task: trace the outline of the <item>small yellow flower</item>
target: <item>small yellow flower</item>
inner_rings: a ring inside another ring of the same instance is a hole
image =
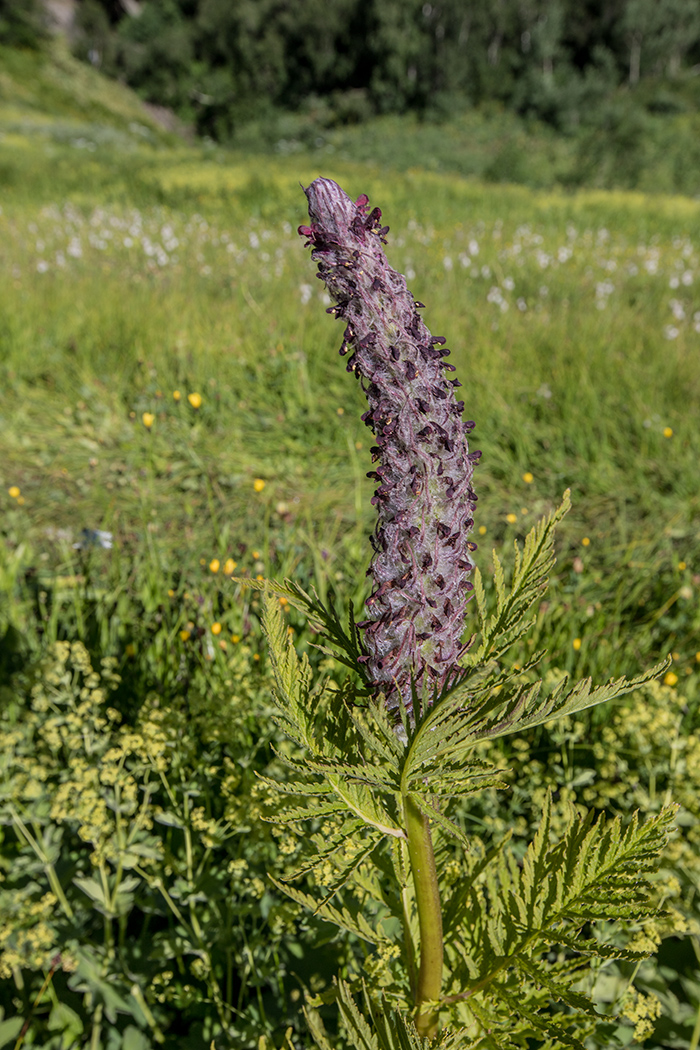
[[[222,639],[220,639],[218,643],[219,647],[222,651],[226,651],[227,649],[227,644],[226,640]]]
[[[155,421],[155,414],[148,412],[143,412],[142,419],[143,423],[146,428],[150,429]]]
[[[481,525],[478,530],[479,534],[481,535],[485,535],[487,531],[487,527],[483,525]]]
[[[222,626],[220,622],[216,622],[211,625],[211,630],[213,634],[218,636],[222,630]]]
[[[224,565],[224,574],[228,576],[232,575],[234,571],[237,566],[237,564],[232,558],[228,558]]]
[[[526,484],[530,484],[534,481],[534,477],[532,473],[528,471],[522,475],[522,479]]]
[[[254,549],[251,553],[253,558],[256,560],[259,560],[261,555],[259,551]]]
[[[528,508],[526,507],[522,507],[521,510],[521,514],[523,515],[527,515],[528,511]]]
[[[684,571],[687,567],[686,562],[684,561],[679,561],[678,566],[679,571]]]
[[[174,390],[172,394],[174,401],[179,402],[181,399],[181,392],[178,390]]]
[[[241,641],[240,640],[240,635],[235,634],[231,634],[231,641],[235,644],[236,644]]]
[[[582,642],[581,638],[575,638],[572,643],[574,650],[578,652],[581,648],[582,644]]]
[[[168,597],[172,598],[175,596],[175,592],[173,589],[169,589],[167,593],[168,593]]]
[[[513,513],[509,513],[506,517],[506,519],[509,524],[513,524],[517,522],[517,517],[518,516]]]
[[[25,501],[25,497],[21,495],[17,497],[17,504],[21,506],[24,505]]]
[[[256,580],[258,581],[262,581],[264,580],[264,576],[261,574],[257,574],[256,576]]]
[[[280,596],[279,599],[279,603],[284,607],[286,607],[289,603],[288,604],[288,599],[284,596]]]
[[[188,394],[188,400],[191,406],[196,409],[200,408],[203,400],[201,394],[195,392]]]
[[[345,410],[341,407],[338,407],[336,411],[337,411],[337,415],[340,416],[344,415]]]
[[[664,684],[672,687],[676,685],[678,681],[678,675],[672,671],[668,671],[664,677]]]
[[[673,432],[672,428],[667,426],[663,430],[663,436],[666,438],[670,438],[673,436]]]
[[[191,636],[191,631],[184,629],[179,632],[180,638],[185,643]]]
[[[695,658],[696,662],[700,663],[700,651],[698,651],[697,653],[696,651]]]
[[[10,497],[15,499],[19,497],[21,491],[19,487],[14,485],[8,489],[8,493]]]
[[[136,652],[136,646],[132,643],[128,643],[125,648],[125,653],[127,657],[131,657],[135,656]]]
[[[253,655],[253,660],[255,661],[259,661],[260,659],[260,655],[256,653],[256,654]]]
[[[259,478],[255,478],[253,483],[254,491],[257,492],[261,492],[265,487],[266,483],[263,479]]]
[[[220,567],[220,563],[218,559],[214,558],[209,564],[209,570],[213,573],[217,573]]]
[[[585,536],[586,537],[583,537],[581,542],[583,546],[587,547],[588,546],[589,546],[591,541],[589,537]]]

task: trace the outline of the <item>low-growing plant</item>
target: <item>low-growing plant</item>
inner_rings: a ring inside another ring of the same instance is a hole
[[[626,935],[628,945],[652,952],[649,959],[632,963],[611,959],[591,971],[586,984],[600,1010],[611,1015],[601,1024],[595,1043],[606,1048],[627,1045],[632,1034],[636,1043],[651,1047],[690,1047],[700,1034],[700,989],[698,882],[699,777],[697,732],[693,728],[693,715],[677,685],[653,681],[608,709],[565,718],[514,738],[485,743],[479,751],[483,758],[510,767],[513,790],[506,800],[495,791],[484,792],[471,814],[473,821],[510,828],[522,847],[538,825],[541,806],[553,782],[558,785],[552,825],[560,827],[572,805],[583,815],[588,807],[624,818],[633,810],[656,815],[672,799],[680,805],[676,833],[661,859],[660,869],[653,875],[655,891],[664,904],[654,923],[634,928],[624,921],[606,925],[606,938],[617,941]]]
[[[305,972],[303,938],[288,939],[299,907],[269,891],[264,869],[283,870],[287,855],[278,849],[276,833],[258,819],[268,791],[255,777],[255,770],[270,771],[268,737],[257,730],[265,721],[251,673],[237,675],[247,664],[246,648],[238,646],[226,665],[231,684],[225,719],[205,710],[195,674],[188,694],[164,702],[154,691],[141,698],[140,710],[127,722],[116,707],[120,682],[114,657],[95,665],[82,641],[58,641],[47,646],[43,659],[5,697],[0,768],[0,983],[13,988],[13,1009],[0,1022],[0,1037],[7,1040],[24,1032],[29,1042],[46,1048],[84,1046],[145,1050],[150,1045],[206,1047],[216,1038],[228,1046],[255,1046],[261,1033],[273,1033],[296,1013],[282,980],[291,963]],[[213,675],[209,686],[222,690]]]
[[[606,925],[654,923],[660,901],[647,877],[657,864],[676,810],[670,801],[644,821],[635,815],[604,819],[571,807],[563,822],[552,823],[552,794],[543,796],[538,833],[525,849],[507,835],[477,837],[466,832],[469,801],[502,781],[503,771],[483,750],[483,743],[518,733],[637,690],[660,674],[663,664],[634,679],[545,683],[534,674],[541,652],[519,665],[511,655],[533,626],[532,610],[543,596],[554,560],[554,530],[569,506],[569,496],[517,546],[510,581],[495,551],[495,604],[489,605],[481,575],[470,559],[477,546],[469,539],[476,502],[467,437],[474,424],[463,422],[444,338],[430,336],[404,278],[389,266],[382,247],[387,231],[378,208],[367,214],[367,196],[353,201],[331,180],[317,179],[307,191],[311,223],[300,228],[334,304],[328,310],[347,324],[340,352],[361,383],[370,404],[364,419],[374,434],[376,524],[367,620],[356,622],[351,608],[347,628],[336,609],[293,583],[260,582],[265,594],[264,623],[276,685],[277,721],[299,750],[285,757],[289,779],[265,779],[276,800],[268,818],[289,827],[308,847],[284,878],[272,880],[297,903],[341,929],[356,947],[354,972],[338,978],[328,996],[309,1001],[305,1014],[320,1050],[332,1047],[318,1011],[323,1001],[336,1001],[347,1045],[359,1050],[396,1050],[427,1045],[447,1047],[581,1047],[602,1019],[581,987],[594,959],[644,960],[650,948],[606,936]],[[299,660],[280,613],[280,598],[306,614],[341,673],[315,680],[306,656]],[[478,631],[462,643],[470,591],[477,607]]]

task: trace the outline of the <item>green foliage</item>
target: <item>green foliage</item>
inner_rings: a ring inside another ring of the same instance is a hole
[[[357,1050],[429,1050],[454,1050],[465,1045],[463,1031],[444,1033],[436,1041],[421,1038],[412,1022],[402,1014],[398,1014],[389,1001],[383,997],[378,1001],[369,995],[366,983],[362,982],[361,990],[365,1016],[360,1012],[347,983],[342,980],[335,982],[335,1000],[348,1040],[348,1044]],[[312,1005],[305,1010],[309,1028],[319,1050],[330,1050],[330,1044],[321,1019]]]
[[[39,50],[46,41],[47,34],[44,22],[45,15],[40,0],[0,0],[0,46]]]
[[[475,103],[494,102],[572,133],[580,124],[597,125],[597,114],[620,86],[665,77],[673,84],[700,54],[700,25],[694,0],[628,0],[597,16],[569,0],[524,5],[516,0],[492,0],[488,4],[449,0],[433,5],[417,0],[299,0],[293,11],[271,0],[198,0],[145,0],[136,14],[122,11],[119,23],[109,32],[106,8],[114,16],[114,4],[90,0],[81,14],[80,52],[98,61],[110,74],[122,76],[149,100],[175,106],[182,117],[194,121],[200,131],[226,140],[254,117],[269,116],[272,109],[313,112],[317,127],[358,122],[371,113],[399,113],[410,110],[431,123]]]
[[[0,261],[11,291],[0,307],[0,693],[4,761],[24,770],[37,733],[30,692],[55,665],[54,642],[82,640],[98,673],[105,657],[117,660],[110,702],[123,718],[108,733],[140,732],[154,710],[181,731],[167,754],[185,770],[174,810],[163,785],[151,801],[184,819],[186,790],[195,790],[221,820],[229,807],[241,832],[209,852],[193,827],[193,860],[212,876],[196,904],[222,993],[248,1034],[232,1037],[234,1048],[309,1047],[302,988],[327,999],[337,972],[363,1012],[362,969],[380,1011],[380,988],[410,957],[395,929],[404,908],[389,891],[402,864],[401,839],[386,834],[361,863],[374,831],[355,814],[359,852],[343,855],[339,835],[345,805],[311,825],[329,862],[290,882],[310,861],[292,827],[250,823],[270,790],[254,774],[294,786],[303,752],[272,723],[271,676],[261,637],[259,594],[232,582],[224,565],[232,558],[236,576],[290,578],[334,610],[360,609],[371,524],[368,442],[358,395],[329,347],[328,322],[299,280],[298,185],[318,175],[321,153],[262,156],[173,143],[128,90],[52,47],[47,53],[2,49],[0,81]],[[435,172],[481,174],[508,142],[531,184],[551,186],[571,160],[576,143],[502,113],[479,111],[443,126],[406,117],[322,130],[323,172],[381,202],[392,228],[389,250],[398,269],[416,271],[437,330],[449,331],[458,372],[470,371],[469,396],[484,456],[478,479],[481,570],[488,622],[498,605],[489,565],[492,546],[509,577],[515,548],[570,484],[575,509],[558,524],[558,561],[545,602],[529,608],[534,625],[499,661],[551,697],[563,678],[633,678],[671,652],[672,671],[619,700],[507,735],[474,742],[465,776],[482,788],[432,811],[444,894],[457,908],[465,864],[473,861],[475,883],[497,868],[499,848],[522,861],[551,791],[551,845],[565,838],[572,806],[609,817],[656,816],[667,799],[682,802],[678,825],[652,886],[665,906],[651,923],[603,923],[598,935],[620,953],[581,970],[581,986],[603,1016],[589,1046],[617,1050],[633,1041],[649,1050],[691,1046],[700,997],[698,886],[698,668],[698,397],[696,312],[698,205],[689,199],[622,193],[539,193]],[[131,993],[135,982],[171,1046],[224,1050],[226,1040],[203,1026],[219,1024],[207,977],[198,975],[162,891],[137,888],[127,919],[127,960],[105,952],[105,915],[72,878],[95,878],[89,843],[64,819],[55,866],[75,916],[82,977],[56,970],[34,1012],[26,1042],[44,1050],[92,1039],[93,1001],[67,983],[82,980],[96,1000],[114,990],[132,1011],[101,1022],[101,1042],[156,1042]],[[640,164],[628,183],[651,190],[697,189],[695,115],[679,108],[690,81],[669,91],[642,79],[635,95],[648,108]],[[0,828],[4,930],[23,950],[62,919],[59,907],[38,908],[51,886],[33,849],[9,823]],[[343,611],[336,641],[306,625],[291,597],[279,605],[300,657],[336,683],[314,693],[318,719],[345,694],[349,676],[363,706],[362,681],[318,647],[351,658],[339,644],[353,635]],[[0,1033],[12,1045],[64,942],[50,940],[41,958],[0,980]],[[151,869],[170,893],[187,873],[183,829],[154,821],[152,833],[172,851]],[[292,901],[265,878],[268,869],[278,882],[326,904],[357,927],[363,914],[379,949]],[[281,118],[266,141],[298,145],[302,124],[311,146],[320,132],[297,116]],[[333,1002],[314,1007],[332,1047],[344,1046]],[[111,530],[113,548],[74,550],[84,528]],[[45,805],[72,774],[46,757]],[[163,266],[145,247],[163,245],[166,227],[179,242]],[[388,1015],[411,994],[405,978],[399,995],[386,983]],[[597,185],[614,184],[613,166],[585,174]],[[382,865],[382,874],[361,891],[367,863]],[[642,963],[625,961],[624,949],[654,953]],[[367,775],[375,782],[381,761],[368,751]],[[227,898],[237,903],[229,921],[218,909]],[[557,1046],[531,1029],[530,1044]]]
[[[507,825],[523,843],[540,823],[540,808],[554,779],[559,785],[559,797],[551,812],[559,833],[566,825],[568,808],[574,805],[581,813],[586,805],[624,816],[637,807],[643,812],[657,814],[672,796],[681,806],[676,822],[678,829],[666,850],[659,871],[653,880],[655,893],[665,899],[664,911],[651,926],[637,928],[629,945],[634,950],[657,952],[655,958],[635,963],[604,963],[587,984],[602,1013],[610,1014],[611,1004],[617,1000],[622,1017],[617,1025],[609,1018],[600,1031],[599,1042],[606,1046],[625,1045],[633,1025],[638,1042],[653,1047],[690,1045],[697,1012],[677,994],[677,988],[696,989],[700,976],[693,944],[697,943],[698,918],[696,896],[698,849],[696,734],[689,729],[693,722],[676,688],[652,681],[642,690],[614,708],[608,721],[593,726],[580,719],[568,719],[526,735],[503,755],[500,742],[487,746],[488,757],[495,758],[495,748],[512,769],[514,792],[508,806]],[[490,825],[500,820],[498,800],[493,796],[475,813]],[[606,931],[620,947],[620,923],[612,923]],[[635,986],[627,987],[631,976]]]
[[[489,854],[475,852],[456,819],[460,801],[498,784],[500,771],[472,754],[478,741],[526,730],[559,715],[576,712],[636,689],[661,673],[663,666],[632,682],[622,679],[593,690],[588,680],[566,692],[566,678],[542,701],[539,682],[530,686],[509,685],[539,662],[536,656],[522,669],[502,671],[497,661],[534,626],[524,619],[535,601],[542,598],[554,559],[554,527],[569,507],[566,503],[529,533],[522,554],[518,548],[509,587],[496,557],[496,609],[489,614],[482,583],[476,585],[482,624],[481,642],[458,679],[439,695],[414,697],[415,726],[405,717],[393,726],[380,701],[369,696],[361,679],[346,678],[342,686],[330,679],[315,686],[307,658],[298,659],[280,613],[280,596],[306,610],[316,624],[327,623],[346,660],[357,644],[351,615],[350,634],[343,636],[336,614],[294,585],[265,584],[264,626],[275,680],[278,724],[302,751],[299,757],[286,756],[290,780],[265,782],[276,797],[269,819],[282,821],[308,843],[301,865],[276,884],[295,901],[357,939],[371,942],[377,951],[365,961],[364,974],[390,998],[392,1014],[403,1011],[404,1020],[379,1024],[374,1015],[388,1007],[375,1004],[363,1019],[344,984],[337,985],[340,1016],[353,1049],[412,1046],[408,976],[412,987],[417,920],[420,916],[419,885],[408,859],[410,828],[403,818],[407,799],[431,821],[439,848],[439,871],[455,861],[462,870],[445,902],[446,993],[437,1005],[447,1023],[467,1021],[460,1045],[487,1046],[490,1031],[502,1032],[509,1047],[534,1034],[580,1049],[598,1017],[592,1003],[578,988],[591,957],[642,960],[645,953],[607,942],[598,934],[605,922],[651,923],[657,916],[660,902],[643,876],[656,868],[676,810],[670,805],[640,824],[636,814],[626,825],[572,810],[552,842],[551,797],[545,799],[538,832],[523,858],[505,841]],[[382,1031],[405,1031],[405,1043],[383,1042]],[[311,893],[285,883],[302,878],[311,883]],[[556,1002],[566,1009],[552,1015]],[[328,1045],[321,1033],[318,1046]],[[374,1032],[366,1024],[371,1014]]]
[[[184,1035],[193,1046],[216,1037],[222,1046],[257,1045],[258,1036],[282,1023],[272,990],[286,954],[283,942],[295,909],[272,898],[261,877],[276,853],[273,840],[256,818],[258,789],[250,762],[255,745],[243,720],[236,736],[227,735],[225,753],[215,740],[198,737],[185,705],[163,707],[156,696],[147,697],[133,726],[124,723],[113,703],[119,683],[114,660],[106,658],[96,673],[82,643],[59,642],[34,672],[29,698],[17,691],[2,721],[4,748],[0,772],[0,824],[3,828],[0,958],[0,980],[15,981],[25,1015],[51,958],[53,1010],[40,1009],[33,1028],[35,1042],[48,1031],[84,1033],[95,1042],[107,1028],[113,1046],[174,1045]]]

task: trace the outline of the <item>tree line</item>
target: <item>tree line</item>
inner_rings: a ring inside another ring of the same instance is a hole
[[[648,83],[688,81],[700,72],[700,0],[328,0],[170,0],[80,0],[73,42],[78,55],[135,88],[148,101],[172,107],[181,117],[216,139],[227,139],[242,124],[272,108],[316,111],[328,122],[353,122],[377,113],[412,111],[434,117],[489,100],[567,131],[591,120],[602,101],[623,84],[638,90]],[[34,25],[40,37],[40,0],[0,0],[0,40],[15,34],[26,47]]]

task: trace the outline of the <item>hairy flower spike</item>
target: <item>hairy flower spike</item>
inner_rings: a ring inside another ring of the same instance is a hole
[[[360,624],[364,631],[365,663],[369,675],[392,711],[403,705],[411,718],[413,690],[430,694],[448,683],[457,670],[469,591],[473,588],[466,578],[473,568],[469,554],[477,548],[469,539],[476,498],[471,487],[473,466],[481,453],[469,453],[467,435],[475,424],[461,421],[464,402],[455,400],[455,381],[445,379],[445,337],[432,337],[417,311],[424,306],[407,290],[405,278],[390,267],[382,248],[389,227],[382,226],[380,208],[367,215],[368,199],[364,194],[354,203],[335,182],[317,178],[307,190],[311,225],[299,227],[336,307],[330,310],[347,323],[340,355],[352,351],[347,366],[361,382],[370,406],[362,418],[376,435],[372,455],[381,464],[369,475],[379,483],[371,502],[378,508],[378,520],[372,544],[375,553],[369,569],[375,585],[367,603],[370,618]]]

